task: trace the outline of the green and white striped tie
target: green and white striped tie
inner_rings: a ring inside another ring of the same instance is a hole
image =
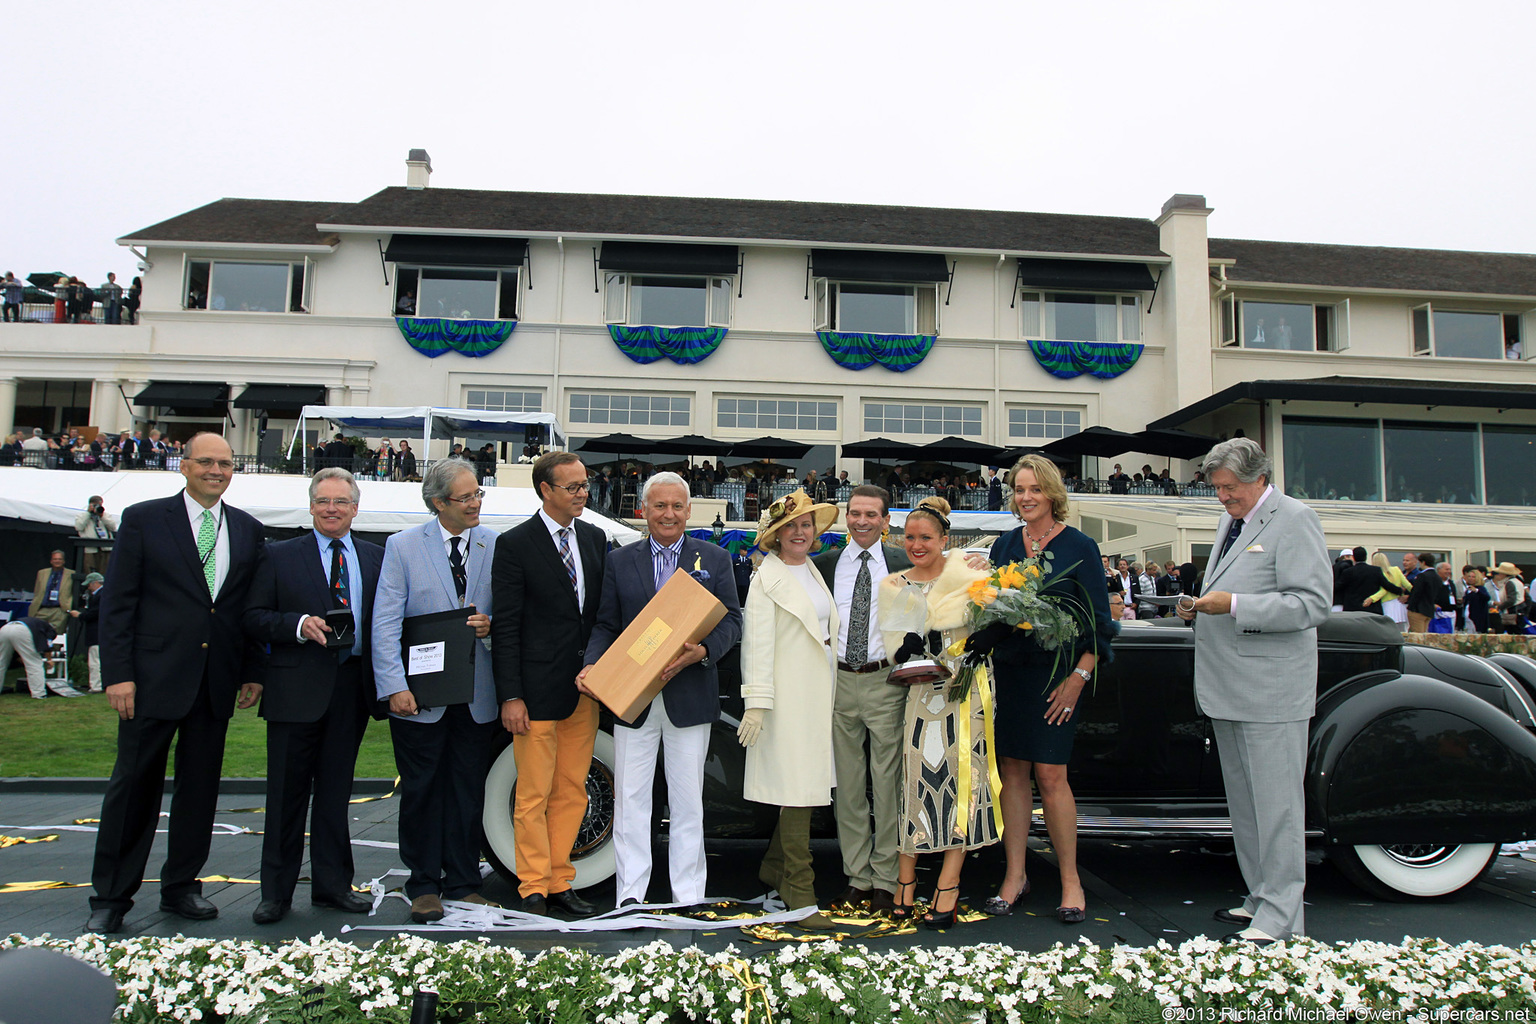
[[[205,509],[201,517],[197,542],[199,556],[202,560],[206,583],[211,597],[215,596],[216,576],[216,556],[214,549],[217,537],[217,527],[212,513]]]

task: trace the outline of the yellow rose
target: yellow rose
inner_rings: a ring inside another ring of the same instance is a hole
[[[1026,621],[1027,622],[1021,622],[1017,624],[1016,628],[1020,630],[1032,630],[1032,624]]]
[[[998,590],[990,586],[984,580],[973,583],[968,589],[968,593],[973,603],[983,607],[993,604],[998,596]]]

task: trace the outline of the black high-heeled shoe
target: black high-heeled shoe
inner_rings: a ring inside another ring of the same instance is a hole
[[[955,926],[958,907],[958,894],[953,905],[948,911],[941,912],[937,909],[939,901],[940,894],[944,892],[958,892],[959,886],[935,889],[933,909],[921,919],[921,924],[926,928],[932,930],[942,930]]]
[[[894,905],[890,912],[892,919],[898,921],[906,921],[912,917],[914,906],[913,902],[903,902],[903,896],[909,888],[914,890],[917,882],[916,877],[909,881],[902,881],[898,879]]]

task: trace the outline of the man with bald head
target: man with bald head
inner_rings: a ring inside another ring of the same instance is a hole
[[[111,561],[112,586],[106,590],[99,621],[102,673],[110,703],[120,720],[117,757],[103,801],[92,880],[95,891],[86,931],[118,932],[141,883],[159,815],[168,751],[176,741],[175,781],[168,827],[167,858],[160,872],[160,909],[192,921],[217,917],[218,908],[202,896],[198,877],[209,851],[228,724],[236,706],[250,708],[260,696],[258,656],[242,634],[248,591],[262,553],[263,529],[253,517],[221,500],[235,472],[231,448],[219,434],[199,433],[188,442],[180,467],[187,484],[172,497],[142,501],[125,510]]]

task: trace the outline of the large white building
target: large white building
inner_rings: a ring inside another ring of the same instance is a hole
[[[1286,491],[1323,501],[1531,506],[1536,499],[1536,256],[1223,239],[1208,234],[1212,211],[1201,196],[1174,195],[1152,219],[816,203],[456,190],[429,187],[429,158],[418,149],[408,159],[407,182],[351,204],[223,198],[122,237],[145,261],[142,323],[130,326],[0,324],[0,430],[87,422],[112,432],[151,418],[170,434],[224,428],[238,452],[256,454],[262,419],[269,452],[285,442],[300,404],[432,405],[554,412],[572,442],[617,430],[655,438],[692,432],[727,440],[774,434],[816,444],[805,465],[825,468],[841,443],[877,436],[919,442],[950,434],[1006,446],[1037,445],[1096,424],[1127,431],[1173,426],[1222,437],[1240,430],[1266,444]],[[1126,454],[1127,469],[1153,460]]]

